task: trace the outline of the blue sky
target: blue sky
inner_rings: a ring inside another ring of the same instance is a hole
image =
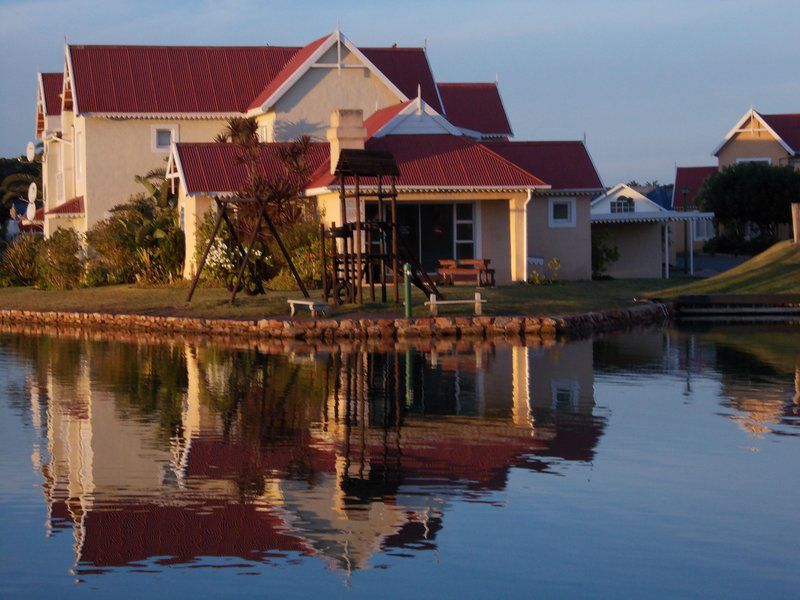
[[[761,112],[800,112],[800,4],[797,0],[527,1],[390,1],[217,2],[207,1],[135,2],[0,1],[0,156],[18,155],[33,135],[35,103],[35,71],[62,69],[64,35],[71,43],[252,44],[301,45],[334,29],[338,20],[344,33],[359,45],[422,45],[427,38],[429,59],[438,81],[490,81],[499,76],[502,95],[517,139],[579,139],[586,135],[588,145],[606,185],[631,179],[673,181],[674,165],[713,164],[712,149],[752,103]]]

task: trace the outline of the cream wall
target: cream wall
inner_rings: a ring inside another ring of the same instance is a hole
[[[773,165],[788,165],[788,154],[781,144],[775,140],[768,131],[745,131],[736,134],[717,154],[720,168],[737,163],[737,159],[750,158],[770,158]]]
[[[197,267],[196,254],[198,230],[207,212],[214,210],[216,206],[213,198],[206,196],[186,196],[181,185],[178,201],[178,210],[182,217],[185,240],[185,252],[184,271],[183,275],[185,279],[192,279],[196,272]]]
[[[663,259],[661,223],[626,223],[624,224],[596,224],[591,227],[596,235],[606,231],[609,235],[608,241],[619,249],[619,259],[607,268],[607,274],[615,278],[661,278]]]
[[[78,182],[79,195],[84,194],[87,211],[87,228],[102,219],[107,211],[126,200],[133,194],[144,192],[144,188],[133,180],[135,175],[142,175],[153,168],[166,167],[167,151],[155,153],[152,149],[152,128],[178,126],[178,139],[183,142],[210,142],[225,126],[224,120],[151,120],[78,117],[76,121],[76,131],[85,130],[85,181]]]
[[[495,277],[498,285],[507,284],[512,281],[511,258],[511,232],[509,220],[509,200],[488,200],[480,203],[479,214],[481,241],[481,245],[479,258],[491,259],[490,267],[495,269]]]
[[[558,258],[561,263],[560,278],[566,280],[583,280],[591,278],[591,243],[590,196],[584,195],[553,197],[560,199],[575,198],[576,214],[576,227],[550,227],[548,218],[549,204],[549,197],[545,195],[535,194],[527,207],[528,230],[527,235],[528,254],[534,256],[542,256],[546,265],[552,258]]]
[[[361,109],[366,117],[378,109],[399,103],[400,99],[367,68],[311,68],[279,99],[274,108],[276,116],[274,125],[273,138],[277,142],[296,138],[301,134],[308,134],[316,139],[325,140],[325,133],[330,124],[330,113],[335,108]],[[337,63],[337,58],[335,46],[320,59],[319,63]],[[342,62],[356,65],[358,60],[343,47]]]

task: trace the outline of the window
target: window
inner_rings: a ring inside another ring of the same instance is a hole
[[[612,200],[610,203],[610,210],[612,214],[621,213],[631,213],[635,212],[634,206],[634,202],[632,198],[626,196],[622,196],[616,200]]]
[[[715,231],[713,221],[702,219],[694,220],[694,239],[698,241],[703,241],[711,239],[715,236]]]
[[[455,259],[471,259],[475,258],[474,243],[474,205],[471,203],[458,203],[454,204],[455,216]]]
[[[566,227],[575,227],[576,223],[575,206],[575,199],[559,199],[551,198],[549,201],[549,225],[551,228]]]
[[[178,141],[178,130],[177,126],[154,126],[152,129],[152,152],[165,152],[169,151],[171,144]]]
[[[770,165],[772,162],[771,158],[767,157],[746,157],[744,158],[738,158],[736,161],[737,164],[746,163],[761,163],[765,164]]]

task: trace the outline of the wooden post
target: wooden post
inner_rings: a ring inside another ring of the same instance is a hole
[[[327,302],[329,295],[327,272],[326,247],[326,240],[325,227],[322,222],[320,225],[321,253],[321,258],[322,272],[321,272],[323,292],[323,297]]]
[[[263,209],[260,213],[250,239],[236,278],[230,298],[230,303],[233,304],[237,295],[239,286],[241,283],[244,271],[248,264],[250,255],[254,246],[263,217],[264,214]]]
[[[380,269],[381,303],[387,303],[386,282],[386,252],[387,248],[386,239],[386,232],[385,228],[379,225],[379,250],[380,256],[379,265]],[[378,207],[378,213],[377,220],[379,224],[385,222],[382,188],[382,177],[379,173],[377,177]]]
[[[663,227],[664,239],[664,276],[665,280],[670,278],[669,267],[669,250],[669,229],[668,222],[666,222]]]
[[[310,296],[305,285],[296,268],[275,227],[266,211],[266,207],[261,203],[261,217],[266,223],[272,235],[279,247],[303,295],[307,300]]]
[[[399,305],[399,275],[398,246],[397,214],[396,205],[397,200],[396,189],[396,179],[393,175],[391,178],[391,221],[392,243],[392,262],[394,289],[394,303]]]
[[[475,295],[475,315],[479,316],[482,315],[482,307],[481,296],[480,292],[476,292]],[[434,296],[434,294],[431,295]]]
[[[430,294],[429,299],[430,312],[432,316],[438,316],[438,307],[436,301],[436,295],[434,294]]]
[[[363,304],[363,291],[362,287],[363,267],[362,241],[361,226],[361,204],[359,180],[359,175],[355,174],[355,238],[356,270],[356,292],[358,304]]]
[[[796,244],[800,243],[800,202],[795,202],[791,204],[792,221],[793,227],[793,242]]]
[[[193,279],[186,302],[190,302],[192,298],[199,280],[202,271],[213,243],[217,235],[223,218],[223,210],[219,210],[213,231],[209,239]]]

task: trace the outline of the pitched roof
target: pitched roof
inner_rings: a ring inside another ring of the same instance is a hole
[[[438,86],[447,119],[456,126],[485,134],[493,134],[512,135],[512,131],[496,83],[439,83]]]
[[[181,170],[187,194],[210,193],[232,193],[241,189],[246,179],[246,166],[239,161],[239,149],[234,143],[182,143],[176,144],[178,164]],[[287,144],[260,144],[261,153],[257,167],[262,176],[269,177],[283,172],[283,165],[279,159],[278,148]],[[312,172],[328,158],[329,147],[327,142],[311,143],[308,158]]]
[[[579,141],[487,141],[482,143],[504,157],[539,177],[555,190],[603,190],[603,184],[584,144]]]
[[[248,106],[249,109],[258,108],[272,96],[280,87],[285,82],[308,60],[321,45],[331,37],[328,35],[317,39],[297,51],[276,76],[269,81],[265,87]]]
[[[800,154],[800,112],[793,114],[759,114],[763,119],[793,151],[796,154]]]
[[[82,113],[223,113],[244,112],[255,97],[272,81],[299,50],[298,48],[269,46],[249,47],[124,46],[69,46],[77,107]]]
[[[83,214],[85,211],[84,196],[77,196],[46,212],[47,215],[70,215]]]
[[[41,73],[44,98],[44,114],[48,116],[57,116],[61,114],[61,95],[63,84],[63,73]]]
[[[424,48],[405,48],[391,47],[389,48],[360,48],[360,50],[373,65],[382,73],[408,98],[415,98],[419,88],[423,100],[438,112],[443,112],[433,75]]]
[[[402,103],[397,104],[377,110],[364,121],[364,126],[367,133],[367,138],[371,138],[398,115],[403,110],[412,102],[410,100]]]
[[[673,189],[672,210],[689,210],[695,208],[695,198],[704,181],[711,175],[718,172],[718,167],[714,166],[702,166],[698,167],[677,167],[676,172],[675,183]]]
[[[496,153],[486,146],[464,136],[424,134],[420,135],[393,135],[367,140],[364,149],[391,152],[401,173],[396,182],[399,187],[440,188],[521,188],[546,187],[546,183],[526,170]],[[333,185],[335,178],[329,172],[329,163],[319,168],[318,175],[309,185],[309,189]],[[375,184],[368,178],[364,178],[363,185]]]

